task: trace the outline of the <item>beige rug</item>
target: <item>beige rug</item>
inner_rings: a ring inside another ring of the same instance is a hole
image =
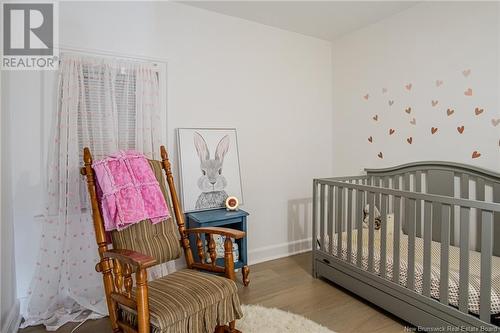
[[[273,308],[267,308],[256,305],[242,305],[242,309],[244,314],[243,318],[237,321],[236,328],[245,333],[334,333],[334,332],[318,324],[299,315]]]

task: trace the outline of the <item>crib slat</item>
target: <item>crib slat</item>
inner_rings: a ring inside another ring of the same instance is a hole
[[[327,198],[328,202],[327,207],[328,212],[327,215],[327,219],[328,241],[328,252],[332,254],[333,254],[333,244],[334,226],[335,228],[334,221],[333,211],[334,199],[333,195],[334,191],[334,186],[328,186],[328,193]]]
[[[415,281],[415,239],[416,241],[415,234],[415,223],[416,225],[415,214],[416,200],[410,198],[408,206],[408,233],[408,253],[407,282],[407,288],[414,291]]]
[[[409,191],[410,189],[410,173],[408,172],[406,173],[404,173],[403,180],[403,188],[405,191]]]
[[[386,277],[386,254],[387,244],[386,246],[387,238],[387,203],[388,197],[384,193],[381,197],[381,227],[380,232],[381,232],[380,255],[380,264],[379,271],[382,278]]]
[[[387,211],[388,213],[393,211],[392,204],[392,196],[390,195],[388,196],[387,207]],[[387,188],[391,188],[390,182],[390,178],[391,177],[388,176],[384,177],[383,186],[383,187]]]
[[[448,306],[449,300],[448,301],[449,292],[449,257],[450,235],[450,216],[451,206],[447,205],[442,205],[441,210],[441,235],[440,276],[440,302]]]
[[[466,313],[468,312],[469,279],[469,219],[470,209],[462,207],[460,209],[460,258],[459,277],[460,281],[459,286],[459,310]]]
[[[369,214],[368,238],[368,272],[374,272],[374,237],[375,215],[375,196],[373,192],[368,192]]]
[[[350,264],[352,261],[352,200],[353,190],[349,187],[347,194],[347,260]]]
[[[393,176],[392,185],[393,189],[399,189],[399,179],[400,179],[398,175],[394,175],[396,176]]]
[[[417,200],[416,205],[416,233],[417,237],[422,237],[422,223],[421,208],[422,202],[421,200]],[[422,192],[421,181],[422,176],[422,172],[420,171],[416,171],[415,176],[415,191],[418,192]],[[426,223],[425,220],[424,223]]]
[[[338,187],[337,190],[337,200],[336,209],[337,217],[336,215],[337,235],[337,255],[341,260],[342,258],[342,236],[343,222],[342,218],[343,206],[343,200],[342,200],[344,189],[343,187]]]
[[[361,268],[362,266],[363,239],[363,216],[362,211],[364,207],[363,202],[364,192],[360,190],[356,190],[356,203],[354,211],[354,214],[357,227],[357,266]]]
[[[386,188],[389,188],[389,183],[390,179],[389,176],[387,176],[383,178],[383,181],[382,186]]]
[[[393,242],[393,281],[398,284],[400,283],[400,243],[401,221],[401,197],[397,196],[394,199],[394,219]]]
[[[469,280],[469,219],[470,209],[465,207],[460,207],[460,247],[459,288],[459,309],[461,312],[468,313]],[[466,174],[462,174],[460,180],[460,186],[461,198],[469,199],[469,176]]]
[[[381,203],[381,196],[379,192],[375,192],[375,202],[376,207],[380,207]],[[382,179],[381,177],[377,177],[376,179],[375,186],[378,187],[382,187]]]
[[[386,204],[386,208],[387,208],[386,212],[388,213],[392,211],[391,208],[392,208],[390,204],[391,204],[391,195],[388,195],[387,197]],[[383,182],[382,187],[386,188],[390,188],[390,184],[389,177],[385,177]]]
[[[460,181],[460,197],[463,198],[468,199],[469,197],[469,175],[465,174],[461,174]]]
[[[423,269],[423,295],[429,297],[430,297],[431,283],[431,257],[432,235],[432,203],[428,201],[424,201],[424,246]]]
[[[322,184],[320,186],[320,240],[321,238],[320,249],[321,251],[325,251],[325,243],[326,239],[325,234],[325,189],[326,185]]]
[[[409,215],[409,209],[408,204],[409,206],[409,202],[408,198],[403,200],[404,208],[403,214],[404,218],[402,220],[402,226],[403,232],[408,233]],[[402,189],[405,191],[410,191],[410,174],[408,173],[404,173],[402,177]]]
[[[481,237],[482,241],[481,246],[481,257],[480,290],[480,319],[489,323],[491,319],[490,315],[491,313],[491,281],[492,261],[493,229],[493,212],[483,211],[482,214],[482,228]]]
[[[481,235],[482,213],[480,209],[477,209],[476,216],[476,250],[482,249],[481,248]],[[477,177],[476,180],[476,200],[480,201],[484,201],[485,199],[485,181],[482,177]]]
[[[415,191],[418,192],[422,192],[422,181],[421,183],[422,177],[422,171],[416,171],[415,176]]]

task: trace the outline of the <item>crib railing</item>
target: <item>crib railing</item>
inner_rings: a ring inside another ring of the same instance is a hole
[[[458,310],[465,314],[469,313],[469,293],[470,247],[469,230],[472,211],[478,217],[480,233],[480,290],[479,319],[491,324],[492,261],[493,249],[493,232],[494,214],[500,214],[500,204],[481,200],[468,200],[468,186],[462,189],[462,198],[424,193],[419,175],[410,186],[410,179],[391,177],[378,177],[368,176],[316,179],[313,184],[313,250],[331,256],[397,284],[415,292],[416,246],[417,236],[423,240],[422,281],[420,295],[431,299],[431,283],[433,228],[434,223],[440,224],[440,238],[434,240],[440,242],[439,267],[439,303],[449,306],[450,242],[450,230],[453,212],[459,210],[460,229],[459,238],[459,291]],[[400,258],[401,241],[403,230],[403,221],[406,225],[405,234],[407,238],[407,258]],[[392,269],[388,271],[387,252],[388,244],[393,247]],[[363,208],[369,204],[369,219],[367,227],[363,227]],[[376,208],[379,208],[382,222],[380,230],[375,230]],[[393,216],[392,237],[388,241],[388,216]],[[363,228],[368,229],[367,250],[363,244]],[[406,281],[400,281],[402,270],[406,270]],[[375,233],[379,233],[379,246],[375,247]],[[423,225],[423,230],[417,235],[417,224]],[[406,267],[401,266],[402,261],[406,262]]]

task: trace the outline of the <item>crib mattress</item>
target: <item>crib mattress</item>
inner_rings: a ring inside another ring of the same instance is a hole
[[[469,290],[468,305],[470,313],[479,315],[480,286],[480,252],[469,251]],[[449,291],[448,296],[450,305],[458,308],[459,298],[459,277],[460,251],[458,247],[449,246]],[[431,247],[431,297],[439,301],[440,273],[440,243],[433,241]],[[492,263],[491,314],[500,314],[500,258],[493,255]],[[418,293],[422,293],[423,279],[423,238],[415,237],[415,277],[414,290]],[[400,234],[400,257],[399,284],[407,286],[408,235]],[[392,233],[388,233],[386,245],[386,278],[392,281],[393,269],[393,240]],[[380,231],[375,231],[374,244],[374,269],[376,274],[380,274]],[[368,229],[363,229],[362,269],[368,270]],[[357,261],[357,230],[352,231],[352,246],[351,263],[355,265]],[[347,232],[342,232],[342,260],[347,261]],[[332,254],[337,256],[337,234],[333,238]],[[328,239],[325,239],[325,249],[329,252]]]

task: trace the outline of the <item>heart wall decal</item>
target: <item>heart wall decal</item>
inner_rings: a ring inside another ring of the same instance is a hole
[[[464,95],[467,96],[472,96],[473,94],[473,92],[471,88],[468,88],[465,92],[464,90]]]
[[[492,119],[491,122],[494,127],[498,126],[500,123],[500,118],[496,118],[498,119]]]
[[[379,152],[377,156],[381,159],[383,159],[383,153],[381,152]]]
[[[446,110],[448,116],[450,116],[455,112],[454,109],[452,109],[448,108],[447,111]]]
[[[415,125],[416,125],[416,118],[413,118],[410,122],[410,124]]]
[[[475,111],[475,115],[477,116],[484,112],[484,109],[477,107],[476,107],[474,111]]]
[[[470,75],[471,71],[471,69],[465,69],[467,70],[463,70],[462,73],[464,77],[468,77]]]
[[[409,91],[412,89],[412,83],[407,83],[409,84],[405,85],[405,89]]]
[[[482,154],[477,151],[474,151],[472,154],[472,158],[475,159],[480,157],[481,155]]]
[[[461,135],[464,131],[464,126],[463,125],[458,127],[457,126],[457,130]]]
[[[376,115],[371,118],[375,121],[378,121],[378,115]]]
[[[443,83],[443,81],[441,80],[436,80],[435,85],[436,83],[436,87],[440,87]]]
[[[388,102],[389,106],[392,106],[394,104],[394,100],[389,100]]]
[[[367,94],[362,97],[366,100],[370,99],[369,98],[369,94]]]
[[[371,144],[373,142],[373,138],[371,135],[368,139],[368,140]]]
[[[405,112],[408,114],[410,114],[412,110],[412,109],[413,108],[409,107],[405,109]]]
[[[432,127],[431,130],[431,134],[435,134],[438,130],[438,128],[434,127]]]
[[[410,144],[412,144],[413,139],[411,138],[413,137],[409,137],[405,140]]]
[[[395,130],[391,128],[390,130],[389,128],[389,135],[393,135],[395,132]]]
[[[431,103],[434,108],[438,103],[438,101],[436,100],[432,100]]]

